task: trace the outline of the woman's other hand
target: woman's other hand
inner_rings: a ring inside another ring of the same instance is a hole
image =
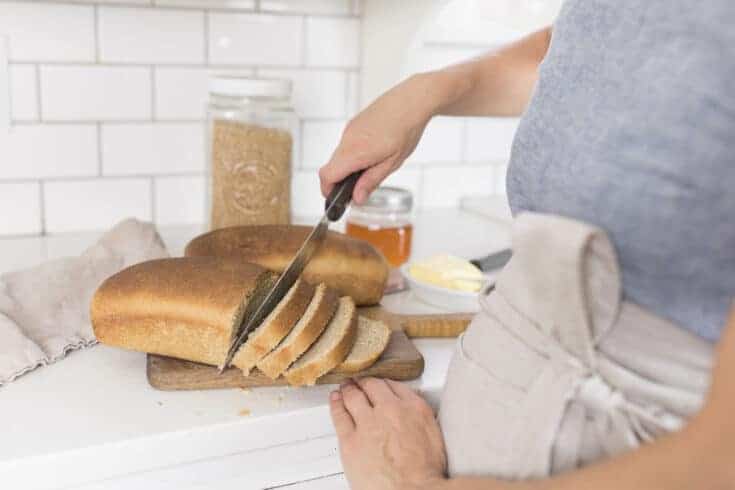
[[[338,438],[344,471],[352,490],[415,490],[432,488],[444,480],[447,465],[442,433],[431,409],[424,399],[409,388],[397,382],[374,378],[367,378],[345,384],[330,395],[330,409]]]

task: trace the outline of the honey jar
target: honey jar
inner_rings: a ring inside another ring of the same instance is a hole
[[[411,222],[412,198],[410,191],[396,187],[383,186],[375,190],[364,204],[360,205],[352,204],[349,210],[346,225],[346,234],[367,241],[381,251],[392,267],[398,267],[410,258],[413,227]]]

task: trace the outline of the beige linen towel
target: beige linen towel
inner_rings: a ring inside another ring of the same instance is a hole
[[[708,386],[713,353],[712,345],[683,329],[622,298],[620,274],[614,248],[604,231],[580,222],[556,216],[527,213],[517,218],[513,226],[513,258],[498,276],[494,291],[481,299],[481,310],[458,342],[442,396],[439,419],[445,437],[450,475],[482,475],[521,480],[544,477],[623,452],[682,427],[688,417],[698,410]]]
[[[0,276],[0,386],[35,368],[55,362],[63,358],[67,352],[92,345],[96,342],[89,317],[89,306],[91,298],[99,284],[105,279],[123,268],[142,261],[168,256],[164,245],[153,225],[130,219],[112,228],[80,256],[53,260],[29,269],[6,273]]]

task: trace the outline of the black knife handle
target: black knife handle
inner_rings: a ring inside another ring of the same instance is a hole
[[[355,172],[346,177],[344,180],[335,185],[327,197],[325,204],[325,209],[328,219],[333,222],[339,220],[344,213],[352,198],[353,192],[355,185],[365,170],[364,169]]]

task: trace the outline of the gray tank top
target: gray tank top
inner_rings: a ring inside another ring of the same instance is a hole
[[[609,233],[619,252],[625,297],[713,342],[719,338],[735,293],[735,1],[647,0],[567,0],[554,26],[550,48],[540,70],[540,79],[516,135],[506,184],[513,213],[525,210],[563,215],[596,224]]]

